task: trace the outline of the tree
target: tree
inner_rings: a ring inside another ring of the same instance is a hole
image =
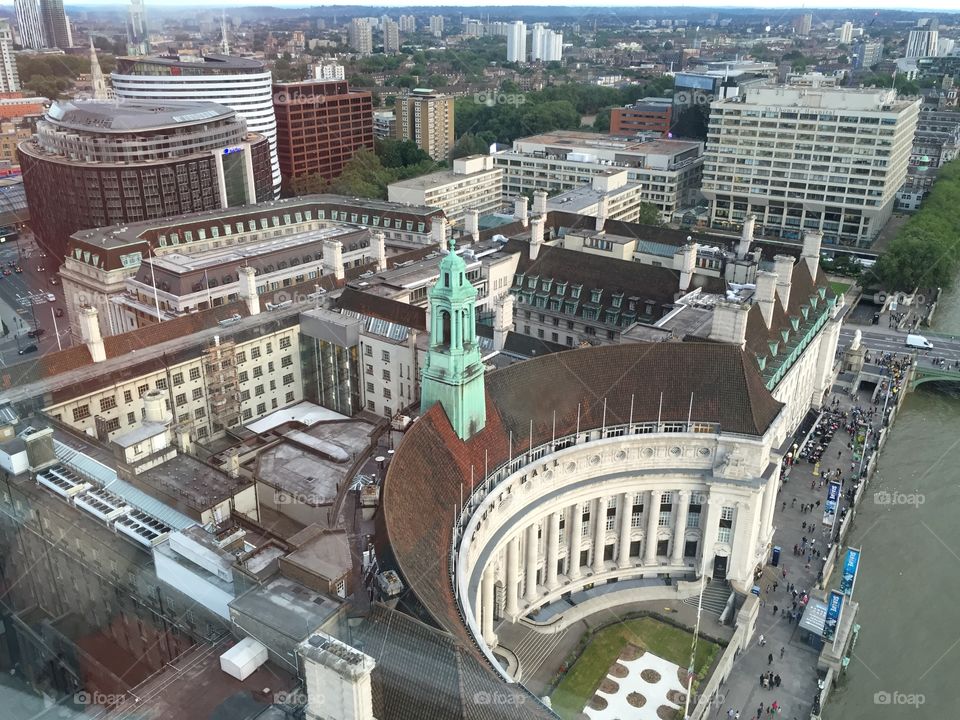
[[[453,148],[451,154],[451,158],[454,159],[476,154],[487,154],[489,150],[489,144],[475,134],[468,133],[463,135],[458,139]]]
[[[299,196],[313,194],[319,194],[327,191],[329,186],[329,181],[317,172],[312,174],[297,176],[290,179],[288,187],[284,188],[284,195],[289,196]]]
[[[647,202],[641,202],[639,209],[639,213],[636,222],[640,224],[656,226],[662,225],[662,220],[660,210],[654,204]]]
[[[610,131],[611,119],[611,108],[604,108],[597,112],[593,125],[593,129],[600,133],[607,133]]]

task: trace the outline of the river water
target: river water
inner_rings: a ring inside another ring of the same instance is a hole
[[[960,717],[960,541],[960,386],[928,384],[908,395],[879,460],[878,471],[863,500],[847,542],[863,548],[854,599],[861,604],[858,621],[862,629],[845,678],[831,698],[824,715],[827,720],[919,720]],[[960,292],[944,293],[933,330],[960,335]],[[896,494],[900,504],[880,505],[873,498],[878,490]]]

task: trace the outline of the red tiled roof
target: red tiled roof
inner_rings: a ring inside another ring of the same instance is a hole
[[[749,355],[735,346],[713,343],[661,343],[605,346],[553,354],[502,369],[486,376],[487,420],[485,428],[464,443],[456,436],[441,406],[433,406],[407,433],[388,470],[379,522],[388,537],[389,548],[405,580],[435,621],[469,646],[473,644],[461,620],[449,582],[448,563],[454,512],[486,472],[508,460],[511,436],[514,456],[525,451],[532,440],[534,445],[549,441],[554,429],[554,412],[557,436],[574,433],[578,418],[582,429],[629,422],[631,409],[633,421],[686,420],[689,412],[694,420],[718,423],[723,431],[762,436],[783,406],[771,397]]]

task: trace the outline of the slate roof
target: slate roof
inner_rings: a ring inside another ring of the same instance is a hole
[[[342,310],[349,310],[365,316],[373,317],[422,331],[427,329],[426,311],[424,308],[386,298],[357,290],[348,286],[343,291],[337,301],[338,307]]]
[[[375,717],[385,720],[500,720],[552,718],[557,717],[519,686],[505,683],[490,669],[446,632],[432,628],[405,614],[374,603],[369,615],[353,632],[349,641],[375,659],[376,665],[371,678]],[[500,703],[478,702],[476,697],[482,693],[497,697]]]
[[[483,477],[485,468],[494,469],[510,457],[509,440],[512,434],[514,458],[528,448],[532,423],[533,445],[550,441],[556,411],[556,436],[569,434],[575,431],[579,404],[580,427],[584,429],[629,422],[632,401],[634,422],[687,419],[693,393],[692,419],[719,424],[723,431],[759,436],[765,432],[783,407],[768,392],[750,354],[733,345],[691,342],[611,345],[556,353],[514,365],[486,375],[487,425],[465,443],[457,437],[440,404],[435,405],[408,431],[387,472],[377,538],[387,537],[390,545],[380,556],[392,555],[404,579],[431,617],[467,647],[475,647],[461,620],[449,582],[448,564],[453,520],[452,511]]]
[[[529,258],[529,244],[523,240],[511,239],[504,246],[504,251],[520,253],[516,280],[510,291],[519,296],[541,295],[553,299],[574,300],[574,286],[579,285],[582,289],[573,316],[588,320],[583,311],[596,308],[598,314],[592,320],[602,325],[625,327],[638,320],[655,321],[662,317],[679,292],[680,273],[672,268],[659,267],[552,246],[542,246],[535,261]],[[705,291],[723,293],[727,287],[722,279],[694,274],[692,288],[702,287]],[[592,303],[591,289],[603,289],[598,302]],[[608,313],[616,313],[616,323],[607,322]],[[536,288],[530,288],[528,280],[537,277]],[[518,311],[525,308],[533,303],[518,303]],[[616,308],[615,297],[621,295],[620,307]],[[544,281],[552,281],[545,286]]]

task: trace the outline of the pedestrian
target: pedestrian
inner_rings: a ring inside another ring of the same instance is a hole
[[[766,642],[765,639],[764,635],[762,633],[759,635],[758,642],[759,646],[764,646]]]
[[[780,677],[778,673],[774,678],[774,684],[776,687],[780,687],[781,683],[781,675]]]
[[[735,712],[733,708],[728,709],[727,717],[729,720],[733,720]]]
[[[792,500],[791,504],[791,508],[795,507],[795,506],[797,499],[795,496]]]
[[[782,506],[782,512],[785,511],[786,507],[786,501],[783,501]]]
[[[772,653],[769,653],[768,656],[768,665],[772,665],[773,660],[773,656]]]
[[[780,652],[780,659],[783,659],[785,652],[785,648],[786,647],[782,646]]]
[[[779,609],[777,605],[774,605],[773,608],[773,614],[774,616],[777,615]],[[771,658],[772,660],[772,656],[771,654]]]

